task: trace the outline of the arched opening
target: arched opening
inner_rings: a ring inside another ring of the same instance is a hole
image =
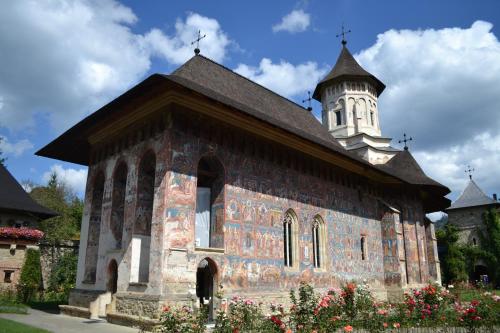
[[[98,258],[99,240],[100,236],[101,220],[102,205],[104,190],[104,182],[105,180],[103,172],[99,172],[94,179],[92,193],[90,214],[87,238],[87,246],[85,258],[85,268],[84,281],[87,283],[95,283],[96,279],[96,271]]]
[[[207,156],[200,159],[197,170],[197,194],[196,207],[195,230],[195,239],[197,247],[201,247],[224,248],[224,234],[223,230],[224,222],[224,168],[218,159],[213,156]]]
[[[200,303],[200,307],[208,307],[208,317],[209,321],[213,321],[214,305],[214,296],[216,291],[217,285],[217,266],[213,260],[209,258],[204,258],[198,265],[196,279],[196,293]]]
[[[321,268],[325,266],[326,260],[325,262],[326,252],[326,239],[325,224],[323,220],[320,215],[316,215],[313,220],[312,227],[313,259],[313,263],[315,268]]]
[[[130,282],[147,283],[149,280],[150,249],[153,210],[156,164],[156,157],[154,153],[150,151],[144,155],[139,165],[137,183],[137,195],[135,219],[132,241],[132,253],[130,275]]]
[[[298,264],[298,231],[297,233],[298,224],[297,217],[294,211],[290,209],[285,213],[283,221],[283,234],[284,256],[284,267],[292,267]]]
[[[110,293],[115,294],[117,290],[118,272],[118,267],[117,263],[114,259],[112,260],[111,260],[108,266],[107,277],[107,291],[112,292]]]
[[[124,221],[125,199],[126,190],[127,174],[127,167],[125,163],[120,163],[118,167],[116,168],[113,179],[112,202],[112,206],[110,226],[111,231],[115,239],[115,248],[119,250],[122,246],[123,223]]]

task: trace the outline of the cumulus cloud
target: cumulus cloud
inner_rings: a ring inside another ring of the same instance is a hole
[[[191,13],[187,18],[185,22],[178,19],[175,25],[176,33],[172,36],[168,36],[158,29],[153,29],[145,35],[144,41],[155,54],[164,58],[169,62],[173,64],[182,64],[193,55],[193,48],[192,41],[196,39],[199,29],[206,37],[201,40],[200,49],[202,49],[202,54],[206,55],[218,62],[222,62],[226,55],[226,49],[230,43],[228,36],[222,30],[217,20],[205,17],[195,13]]]
[[[244,64],[239,64],[234,71],[286,97],[297,96],[295,95],[303,94],[308,90],[315,86],[320,79],[326,74],[327,67],[320,67],[314,62],[306,62],[301,64],[295,65],[282,60],[278,63],[273,63],[269,58],[263,58],[258,67],[249,66]]]
[[[288,31],[286,32],[292,33],[303,32],[309,27],[310,23],[310,14],[306,13],[301,9],[297,9],[299,10],[294,10],[282,18],[281,22],[277,24],[272,27],[273,32]]]
[[[224,58],[228,40],[216,21],[191,12],[184,21],[178,20],[172,35],[168,35],[155,28],[143,35],[134,33],[131,29],[138,18],[131,9],[113,0],[92,1],[88,0],[74,0],[56,1],[42,0],[38,1],[10,1],[3,4],[0,13],[0,44],[2,48],[0,55],[0,124],[14,131],[34,125],[34,114],[45,114],[57,132],[63,130],[142,79],[150,68],[152,57],[158,56],[173,64],[179,64],[193,55],[186,50],[193,48],[188,43],[200,28],[207,33],[207,42],[203,49],[204,54],[219,61]]]
[[[492,23],[477,21],[467,28],[453,28],[418,30],[389,30],[379,35],[375,44],[359,53],[356,57],[364,67],[384,82],[387,86],[379,101],[381,124],[384,135],[400,138],[404,131],[414,137],[411,148],[428,174],[449,187],[454,191],[452,199],[459,194],[468,179],[464,172],[465,165],[470,164],[476,168],[476,178],[485,191],[500,190],[500,170],[496,166],[500,160],[500,151],[494,147],[499,147],[500,123],[500,99],[498,93],[500,82],[500,43],[491,31]]]
[[[51,166],[50,170],[44,173],[42,177],[43,182],[46,183],[50,180],[51,175],[55,173],[59,180],[67,185],[72,189],[79,194],[83,194],[85,190],[87,177],[87,168],[76,169],[70,168],[65,168],[59,164],[55,164]]]
[[[16,142],[11,143],[8,139],[8,138],[0,136],[0,151],[1,151],[7,155],[11,155],[15,157],[19,157],[20,156],[26,151],[33,148],[34,146],[30,141],[26,139],[20,140]]]

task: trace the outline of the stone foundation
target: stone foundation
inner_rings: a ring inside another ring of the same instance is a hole
[[[118,293],[114,295],[115,299],[115,314],[131,315],[134,316],[145,317],[155,319],[159,318],[164,301],[162,301],[158,295],[150,295],[127,293]]]

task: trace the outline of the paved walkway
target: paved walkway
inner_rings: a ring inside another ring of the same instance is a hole
[[[103,320],[94,320],[67,316],[59,314],[53,314],[33,309],[29,309],[29,315],[0,313],[0,317],[20,322],[36,327],[45,329],[55,333],[80,333],[84,332],[115,333],[138,333],[140,330],[122,326],[110,324]]]

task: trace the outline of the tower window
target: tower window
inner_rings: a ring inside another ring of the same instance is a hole
[[[374,125],[374,112],[372,111],[371,110],[370,115],[371,125]]]
[[[342,124],[341,113],[340,109],[339,111],[337,111],[335,112],[336,120],[336,125],[339,126]]]
[[[9,270],[5,270],[4,273],[4,283],[10,283],[12,282],[11,277],[12,279],[12,273],[15,271]]]

